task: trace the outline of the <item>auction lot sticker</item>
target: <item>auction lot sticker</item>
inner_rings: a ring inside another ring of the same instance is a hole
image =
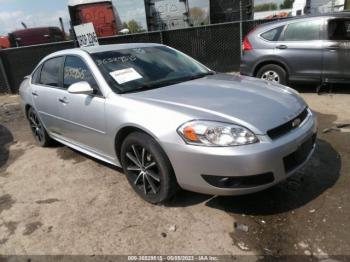
[[[111,72],[110,75],[116,80],[118,84],[122,84],[128,82],[138,79],[142,78],[142,76],[133,68],[126,68],[128,69],[124,69]]]
[[[95,32],[94,27],[92,23],[85,23],[87,24],[83,24],[76,26],[74,26],[74,30],[80,47],[98,46],[99,44],[97,36]]]

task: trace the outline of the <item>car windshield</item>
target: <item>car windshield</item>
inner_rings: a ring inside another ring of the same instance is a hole
[[[114,92],[123,93],[134,92],[157,88],[190,80],[206,76],[213,73],[193,59],[173,49],[163,46],[154,46],[148,47],[126,49],[96,53],[91,55],[97,65]]]

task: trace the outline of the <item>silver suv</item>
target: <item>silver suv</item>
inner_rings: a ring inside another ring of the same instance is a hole
[[[257,27],[246,36],[243,42],[243,55],[240,68],[241,74],[260,78],[284,84],[292,82],[311,82],[315,83],[328,82],[350,82],[350,70],[347,68],[350,63],[350,13],[343,12],[338,14],[295,18],[265,24]]]

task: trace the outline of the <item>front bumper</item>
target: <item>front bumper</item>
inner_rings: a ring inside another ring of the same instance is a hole
[[[303,166],[311,156],[315,148],[315,138],[317,130],[317,122],[314,113],[310,113],[301,126],[293,130],[281,137],[274,140],[265,135],[259,136],[260,142],[255,144],[243,146],[231,147],[207,147],[182,144],[169,144],[163,145],[173,166],[179,185],[184,189],[205,194],[218,195],[236,195],[252,193],[263,190],[276,184],[284,180]],[[265,183],[258,185],[231,185],[228,187],[220,187],[213,183],[209,183],[205,176],[216,177],[237,178],[264,175],[273,173],[272,181],[261,179]],[[305,144],[312,143],[302,160],[291,166],[286,161],[297,152],[304,151]]]

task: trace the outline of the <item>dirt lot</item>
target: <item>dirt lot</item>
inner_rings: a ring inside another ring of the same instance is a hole
[[[213,197],[181,191],[167,206],[153,206],[144,202],[134,194],[120,170],[90,158],[61,145],[44,149],[35,145],[28,126],[19,108],[17,96],[0,96],[0,254],[84,254],[88,255],[109,254],[194,254],[237,255],[244,254],[263,255],[311,255],[317,260],[328,258],[339,261],[345,261],[347,257],[335,257],[339,255],[350,255],[350,196],[349,192],[350,152],[350,127],[323,133],[324,128],[334,127],[336,123],[350,123],[350,94],[318,95],[306,92],[302,96],[319,115],[319,137],[315,154],[309,164],[300,172],[284,183],[261,193],[236,197]],[[240,230],[234,227],[234,222],[248,226]]]

